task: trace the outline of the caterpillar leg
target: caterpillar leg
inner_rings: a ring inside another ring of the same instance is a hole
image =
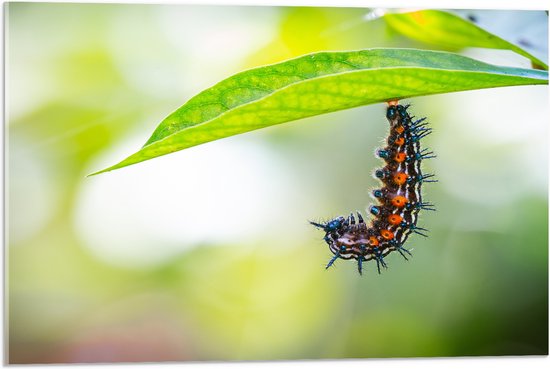
[[[330,260],[326,266],[325,269],[327,269],[331,267],[334,263],[340,256],[341,255],[337,252]]]

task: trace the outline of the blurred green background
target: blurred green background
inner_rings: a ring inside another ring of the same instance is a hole
[[[426,187],[426,197],[437,205],[438,213],[422,214],[421,225],[431,229],[431,238],[412,237],[408,243],[415,255],[409,263],[394,253],[386,259],[390,268],[379,275],[371,262],[361,278],[354,263],[340,260],[329,270],[323,269],[331,255],[318,232],[306,222],[365,209],[371,201],[368,191],[378,185],[371,171],[382,164],[372,154],[386,134],[385,105],[379,104],[311,118],[214,142],[88,179],[87,174],[106,167],[138,149],[165,116],[199,91],[240,70],[316,51],[385,47],[435,48],[396,35],[379,17],[381,9],[307,8],[9,3],[6,11],[7,205],[7,272],[9,363],[223,360],[244,360],[548,354],[548,86],[491,89],[411,99],[413,114],[428,117],[435,131],[425,142],[439,157],[426,163],[426,171],[437,173],[440,183]],[[526,40],[547,61],[547,15],[543,12],[513,11],[462,11],[463,16],[475,14],[475,20],[513,41]],[[505,51],[463,50],[463,54],[496,64],[529,67],[528,60]]]

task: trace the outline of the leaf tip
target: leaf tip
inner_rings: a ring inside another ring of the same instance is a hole
[[[111,171],[126,166],[125,164],[124,166],[124,161],[123,161],[119,163],[108,167],[104,169],[90,173],[91,174],[86,175],[86,178],[92,177],[97,175]]]
[[[86,175],[86,178],[92,177],[97,175],[103,173],[110,171],[110,170],[115,169],[110,167],[111,168],[108,168],[94,172],[91,173]]]

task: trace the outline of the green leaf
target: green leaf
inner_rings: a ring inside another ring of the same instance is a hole
[[[218,139],[307,117],[368,104],[425,95],[495,87],[540,84],[548,84],[548,73],[544,71],[495,66],[451,53],[406,49],[368,49],[363,51],[314,53],[280,63],[252,69],[235,75],[198,94],[162,121],[142,149],[117,164],[94,174],[120,168]]]
[[[419,11],[404,13],[388,13],[383,16],[388,25],[397,31],[410,38],[430,44],[453,49],[459,49],[468,47],[472,47],[511,50],[531,60],[533,64],[540,67],[539,69],[548,70],[548,65],[522,48],[507,41],[497,36],[458,16],[448,12],[437,10],[423,10]]]

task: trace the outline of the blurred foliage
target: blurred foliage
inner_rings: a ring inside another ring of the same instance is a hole
[[[185,99],[230,74],[252,66],[326,49],[339,50],[372,47],[412,47],[420,45],[390,31],[382,20],[366,21],[366,9],[204,7],[161,5],[54,4],[9,3],[7,7],[6,71],[7,143],[7,255],[9,363],[21,363],[213,360],[251,360],[428,356],[548,354],[548,310],[547,87],[538,86],[498,89],[416,98],[411,109],[418,115],[427,115],[436,132],[426,142],[440,155],[426,169],[437,173],[441,182],[427,189],[427,196],[438,205],[438,214],[425,214],[420,221],[432,231],[430,239],[412,239],[414,257],[409,262],[389,256],[389,270],[379,276],[369,262],[362,278],[351,264],[342,261],[326,272],[323,267],[331,255],[307,219],[335,215],[368,206],[368,188],[377,184],[369,172],[379,163],[371,154],[386,132],[383,106],[374,105],[322,116],[214,142],[100,178],[84,178],[87,173],[132,150],[165,114]],[[502,54],[469,52],[465,54],[498,64]],[[247,189],[250,182],[264,191],[260,201]],[[533,12],[512,12],[519,23]],[[225,58],[213,59],[211,52],[223,49]],[[192,155],[201,160],[196,166],[185,159]],[[192,182],[204,192],[189,191]],[[216,210],[207,216],[201,211],[206,207]],[[222,176],[218,162],[229,168]],[[181,170],[162,171],[164,165]],[[236,207],[231,198],[243,199]]]
[[[463,19],[459,16],[448,12],[437,10],[422,10],[418,11],[405,13],[385,14],[384,19],[391,27],[409,37],[430,44],[438,45],[453,50],[460,50],[467,47],[477,47],[508,50],[513,51],[529,59],[541,69],[548,70],[548,66],[543,62],[519,46],[511,43],[487,31],[468,20]]]

